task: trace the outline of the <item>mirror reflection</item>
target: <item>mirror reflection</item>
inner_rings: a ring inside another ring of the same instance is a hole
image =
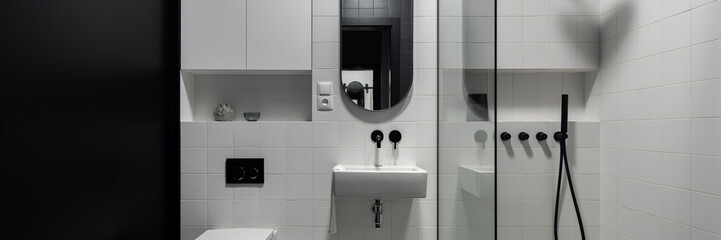
[[[366,110],[372,111],[388,109],[402,102],[408,94],[412,85],[413,72],[412,5],[412,1],[404,0],[388,0],[386,4],[364,5],[354,4],[349,1],[342,1],[341,34],[341,82],[342,90],[352,103]]]

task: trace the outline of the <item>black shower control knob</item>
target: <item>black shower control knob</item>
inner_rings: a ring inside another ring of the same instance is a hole
[[[511,134],[510,134],[506,132],[502,132],[500,136],[501,140],[506,141],[510,140],[511,138]]]
[[[558,141],[560,141],[558,142],[563,141],[568,138],[568,137],[567,133],[564,133],[559,131],[554,134],[554,140]]]
[[[529,134],[525,132],[520,132],[518,136],[521,141],[525,141],[529,139]]]
[[[547,139],[548,135],[542,132],[538,132],[536,135],[536,139],[539,141],[544,141]]]

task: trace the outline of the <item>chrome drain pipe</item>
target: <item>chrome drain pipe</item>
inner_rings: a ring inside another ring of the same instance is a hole
[[[374,226],[376,230],[380,230],[381,229],[383,209],[383,204],[381,199],[375,199],[372,208],[373,213],[375,214],[374,221]]]

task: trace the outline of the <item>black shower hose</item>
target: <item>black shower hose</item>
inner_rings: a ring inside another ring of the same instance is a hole
[[[566,149],[566,142],[564,137],[560,142],[559,140],[561,153],[559,167],[557,186],[556,200],[554,220],[554,236],[555,240],[558,240],[558,226],[560,194],[562,175],[564,163],[565,161],[566,175],[568,180],[569,186],[577,217],[581,234],[582,240],[586,240],[584,228],[579,208],[574,189],[571,175],[569,167],[567,154]]]

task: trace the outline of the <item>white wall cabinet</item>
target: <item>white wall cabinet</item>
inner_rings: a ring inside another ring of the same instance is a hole
[[[311,0],[182,0],[181,8],[181,68],[186,70],[311,70]]]
[[[246,69],[246,0],[181,0],[181,69],[210,69],[239,70]]]
[[[311,0],[248,0],[247,53],[248,69],[311,69]]]

